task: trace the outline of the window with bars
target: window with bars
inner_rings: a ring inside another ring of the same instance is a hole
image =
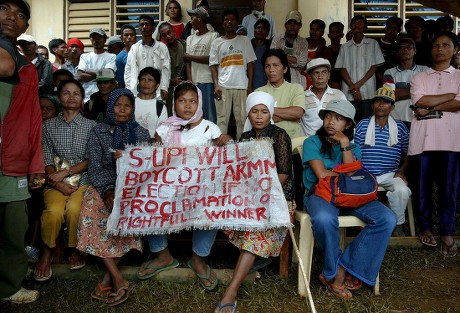
[[[445,13],[422,5],[412,0],[351,0],[349,21],[355,15],[361,15],[365,16],[368,22],[368,30],[365,36],[372,37],[383,37],[385,24],[386,19],[392,16],[396,16],[401,18],[405,21],[411,16],[417,15],[420,16],[426,20],[435,20],[440,17],[445,15]],[[455,25],[459,25],[459,19],[454,16]]]
[[[65,28],[66,39],[73,38],[80,38],[87,48],[91,46],[89,38],[89,30],[96,27],[99,27],[105,30],[109,36],[119,34],[119,30],[122,25],[127,23],[131,24],[138,30],[138,19],[140,15],[145,14],[152,16],[157,21],[161,20],[163,11],[160,1],[142,1],[120,0],[104,0],[100,1],[84,0],[70,0],[66,2],[65,19],[66,23]]]

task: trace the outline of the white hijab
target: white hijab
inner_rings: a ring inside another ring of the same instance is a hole
[[[248,117],[249,113],[254,106],[261,104],[265,105],[269,109],[271,122],[273,125],[274,123],[272,118],[274,113],[274,109],[276,105],[275,99],[269,94],[265,92],[261,91],[255,91],[248,95],[246,102],[246,119],[244,127],[244,132],[251,130],[252,126],[250,122]]]

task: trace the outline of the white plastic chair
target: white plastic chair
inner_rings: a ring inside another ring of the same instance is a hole
[[[295,222],[298,222],[299,226],[295,228],[296,232],[296,240],[298,237],[298,243],[300,255],[303,262],[303,265],[306,271],[307,280],[310,281],[312,260],[314,244],[314,237],[310,217],[306,212],[302,211],[296,210],[294,216]],[[343,250],[345,248],[346,228],[350,227],[360,226],[363,227],[367,225],[364,222],[358,218],[353,216],[339,216],[340,238],[340,246]],[[297,137],[292,139],[292,148],[293,154],[299,153],[302,158],[303,143],[307,136],[302,137]],[[300,296],[305,297],[306,293],[305,282],[300,270],[300,266],[299,264],[298,285],[298,292]],[[374,295],[380,295],[379,286],[379,274],[376,279],[376,283],[374,287]]]

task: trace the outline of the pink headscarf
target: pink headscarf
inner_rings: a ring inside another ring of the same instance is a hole
[[[192,118],[188,120],[183,119],[177,116],[175,110],[175,102],[172,107],[172,112],[174,114],[165,121],[160,124],[165,125],[169,127],[165,140],[164,145],[176,146],[181,145],[181,131],[189,124],[197,122],[201,120],[203,115],[202,104],[202,94],[200,89],[196,87],[193,83],[189,81],[185,81],[176,86],[173,93],[176,93],[176,89],[180,86],[184,84],[188,84],[193,85],[196,89],[198,96],[198,106],[196,111]],[[193,87],[185,90],[190,90],[194,91]]]

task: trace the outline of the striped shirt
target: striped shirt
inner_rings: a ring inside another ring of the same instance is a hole
[[[388,146],[389,132],[388,123],[382,128],[375,122],[375,146],[365,145],[366,132],[369,124],[370,118],[368,118],[360,121],[357,126],[354,140],[356,144],[360,146],[362,154],[361,160],[365,168],[371,173],[375,175],[379,175],[391,172],[396,172],[399,168],[402,155],[407,154],[409,141],[409,132],[406,126],[400,121],[396,121],[398,128],[398,143],[393,146]]]
[[[411,129],[409,151],[408,155],[418,155],[425,151],[445,151],[460,152],[460,141],[458,137],[460,133],[460,111],[450,112],[443,111],[443,118],[436,119],[418,120],[414,117],[411,124]],[[440,95],[450,93],[456,94],[455,100],[460,101],[460,71],[451,66],[444,71],[436,71],[430,68],[424,72],[416,74],[411,81],[411,94],[412,102],[416,104],[424,95]]]
[[[410,82],[413,76],[417,73],[422,72],[428,69],[428,67],[423,65],[419,65],[413,64],[410,68],[406,69],[402,68],[398,66],[391,68],[385,71],[383,78],[383,84],[389,85],[392,89],[399,88],[403,88],[405,89],[410,88]],[[412,103],[411,99],[403,99],[395,102],[395,107],[390,114],[395,120],[399,120],[407,122],[411,122],[413,117],[413,112],[409,107]]]
[[[366,73],[371,67],[371,66],[384,64],[385,60],[378,44],[376,40],[364,37],[360,44],[356,44],[353,39],[343,44],[340,49],[338,57],[335,64],[335,68],[339,69],[343,68],[347,70],[352,82],[355,83],[364,77]],[[363,100],[372,99],[376,90],[376,79],[374,74],[372,77],[368,79],[360,89]],[[355,101],[351,93],[349,93],[349,87],[343,80],[342,85],[342,91],[346,96],[349,101]]]
[[[43,123],[43,129],[42,142],[45,164],[45,166],[54,166],[54,162],[53,158],[57,156],[68,161],[71,166],[82,162],[88,159],[87,142],[91,130],[96,124],[96,122],[85,118],[79,113],[71,122],[67,122],[63,117],[62,112],[56,117],[48,120]],[[88,184],[88,176],[87,171],[83,171],[80,186]]]

